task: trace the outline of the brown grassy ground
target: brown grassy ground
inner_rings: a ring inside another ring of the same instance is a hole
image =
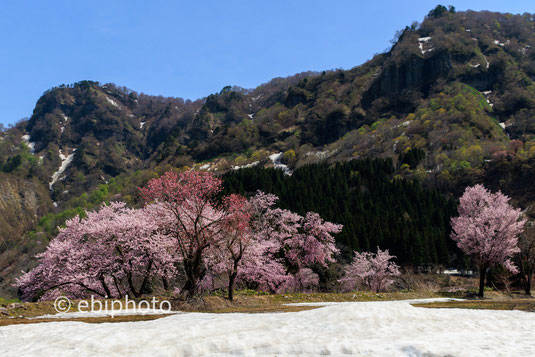
[[[422,304],[417,304],[413,306],[429,308],[460,308],[535,311],[535,299],[524,296],[491,291],[486,292],[487,300],[476,300],[474,290],[477,283],[476,279],[471,278],[440,275],[412,274],[404,274],[400,280],[396,292],[379,293],[365,292],[361,291],[348,293],[306,293],[284,294],[261,294],[251,291],[237,291],[233,304],[222,295],[217,294],[205,296],[193,301],[185,301],[173,300],[169,297],[159,297],[160,301],[166,299],[172,301],[172,310],[190,312],[230,313],[292,312],[318,308],[314,306],[290,306],[284,305],[290,303],[313,302],[377,301],[402,300],[427,298],[450,297],[470,299],[468,301]],[[32,303],[22,303],[16,308],[11,308],[3,311],[8,315],[0,313],[0,326],[19,324],[61,321],[79,321],[89,323],[143,321],[161,318],[168,315],[138,315],[107,317],[95,317],[64,319],[50,318],[28,319],[30,317],[36,317],[56,313],[52,301]],[[75,312],[78,301],[73,301],[70,312]],[[7,301],[0,301],[0,306],[7,305]]]
[[[419,304],[413,304],[413,306],[427,308],[451,308],[474,309],[497,310],[517,310],[531,312],[535,312],[535,299],[531,298],[525,299],[495,300],[473,300],[461,301],[439,302]]]
[[[432,293],[412,292],[401,292],[379,293],[365,292],[343,293],[304,293],[273,295],[253,295],[249,292],[237,292],[235,299],[232,303],[223,297],[219,296],[208,296],[192,301],[184,301],[174,300],[172,309],[178,311],[212,313],[254,313],[277,312],[294,312],[318,308],[314,306],[288,306],[284,304],[304,302],[333,302],[356,301],[381,301],[439,297],[440,295]],[[137,315],[106,317],[94,317],[65,319],[49,318],[43,318],[35,319],[35,317],[56,313],[52,301],[32,303],[21,303],[19,307],[8,310],[9,315],[0,315],[0,326],[15,324],[20,324],[65,321],[77,321],[91,323],[141,321],[150,320],[164,317],[169,315]],[[73,301],[70,312],[76,312],[77,301]]]

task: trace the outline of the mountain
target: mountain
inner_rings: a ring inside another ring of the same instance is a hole
[[[459,12],[439,6],[427,15],[422,23],[409,26],[398,33],[391,49],[352,69],[302,73],[286,78],[278,78],[251,90],[227,86],[218,93],[196,101],[151,96],[111,84],[84,81],[50,89],[39,99],[31,117],[0,133],[0,215],[6,221],[0,230],[0,250],[1,286],[8,287],[15,272],[32,264],[32,255],[40,251],[64,220],[109,199],[121,199],[133,205],[138,203],[136,187],[155,175],[174,167],[193,167],[221,174],[241,167],[280,167],[290,172],[309,164],[372,158],[392,158],[395,169],[392,178],[414,180],[454,198],[469,184],[483,182],[493,189],[500,189],[513,196],[515,202],[530,213],[535,194],[531,181],[535,168],[535,21],[534,14],[513,15],[489,12]]]

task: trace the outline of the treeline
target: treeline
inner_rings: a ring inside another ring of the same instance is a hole
[[[449,266],[451,253],[457,253],[449,237],[450,229],[449,220],[456,212],[456,204],[434,189],[424,188],[420,183],[402,179],[394,179],[395,168],[391,159],[365,159],[333,164],[317,164],[304,166],[296,169],[292,176],[285,176],[281,170],[253,167],[230,172],[223,176],[226,193],[238,193],[250,195],[257,190],[275,194],[280,197],[279,206],[303,214],[309,211],[315,211],[327,220],[345,225],[343,231],[336,236],[337,246],[341,249],[343,259],[348,260],[353,250],[364,251],[375,251],[377,246],[383,249],[389,249],[399,263],[421,267],[438,264],[445,266]]]

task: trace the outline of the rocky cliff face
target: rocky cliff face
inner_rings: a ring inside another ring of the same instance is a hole
[[[386,65],[381,73],[364,96],[365,106],[368,106],[374,100],[381,97],[386,96],[392,97],[398,95],[405,90],[415,89],[427,92],[428,86],[434,83],[438,78],[446,78],[452,68],[452,61],[450,52],[446,50],[424,59],[416,54],[411,55],[399,64],[392,61]]]
[[[21,179],[15,176],[0,173],[0,253],[5,245],[9,245],[35,224],[37,220],[52,208],[52,203],[47,189],[35,179]]]
[[[0,173],[0,296],[14,296],[17,290],[11,285],[14,277],[19,275],[21,270],[31,265],[35,254],[41,251],[47,242],[39,242],[35,240],[31,240],[23,234],[33,228],[39,219],[53,208],[47,187],[35,179],[24,179],[11,175]]]

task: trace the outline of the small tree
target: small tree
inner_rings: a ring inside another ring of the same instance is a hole
[[[451,222],[452,228],[451,238],[457,242],[457,246],[466,254],[470,255],[478,266],[480,271],[479,296],[483,298],[486,275],[489,268],[498,264],[503,264],[510,272],[517,272],[516,268],[510,259],[515,253],[519,252],[518,244],[518,236],[522,231],[525,221],[521,219],[520,209],[514,209],[509,203],[510,198],[500,192],[492,193],[480,184],[466,189],[460,200],[459,209],[459,217],[452,218]]]
[[[524,231],[520,236],[518,244],[520,251],[518,255],[520,266],[520,271],[525,292],[527,295],[531,295],[531,283],[535,269],[535,228],[531,223]]]
[[[228,214],[225,220],[221,234],[221,238],[213,245],[209,249],[209,253],[206,258],[206,263],[212,274],[216,273],[225,273],[228,278],[228,299],[233,302],[233,295],[235,282],[242,264],[242,260],[249,252],[255,242],[252,235],[249,224],[250,214],[248,211],[249,206],[247,201],[244,197],[233,194],[224,199],[224,206]]]
[[[355,251],[353,262],[345,268],[345,276],[339,280],[347,290],[352,290],[358,287],[362,287],[378,293],[388,288],[393,282],[392,277],[400,275],[399,266],[391,261],[395,256],[390,255],[388,250],[382,251],[377,247],[377,253],[365,252],[360,253]]]

